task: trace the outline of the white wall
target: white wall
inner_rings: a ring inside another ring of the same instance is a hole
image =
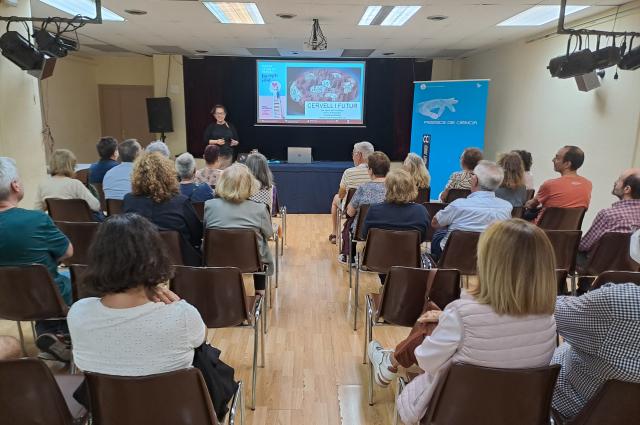
[[[594,183],[591,206],[587,214],[583,229],[587,229],[597,211],[608,206],[615,200],[610,193],[614,181],[622,170],[635,164],[640,166],[640,157],[636,153],[636,145],[640,143],[640,71],[619,71],[619,80],[613,80],[614,68],[607,69],[602,87],[587,93],[579,92],[574,79],[563,80],[551,77],[546,67],[550,59],[565,53],[567,36],[555,36],[548,39],[528,43],[521,41],[509,44],[460,61],[460,75],[462,79],[491,78],[487,115],[486,156],[493,159],[498,153],[517,148],[531,150],[534,160],[533,171],[536,185],[555,176],[550,160],[562,145],[578,145],[585,151],[585,163],[579,172]],[[618,30],[640,30],[640,12],[618,20],[616,26]],[[602,29],[611,29],[610,22]]]
[[[185,99],[184,94],[183,58],[179,55],[153,55],[154,82],[154,95],[157,97],[170,97],[171,103],[173,126],[173,132],[167,134],[166,142],[173,156],[187,151],[186,134]]]

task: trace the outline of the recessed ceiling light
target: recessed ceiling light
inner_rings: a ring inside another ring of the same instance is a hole
[[[538,26],[543,25],[558,19],[560,14],[560,5],[539,5],[526,10],[496,25],[499,26]],[[573,6],[566,6],[565,16],[581,11],[589,7],[590,6],[581,6],[575,5]]]
[[[276,16],[281,18],[282,19],[292,19],[296,17],[297,16],[296,14],[288,13],[280,13],[276,14]]]
[[[39,0],[41,2],[74,16],[79,15],[91,18],[96,18],[96,6],[95,1],[87,0]],[[125,19],[103,6],[101,9],[102,21],[116,21],[123,22]]]
[[[143,10],[133,9],[125,9],[124,12],[133,15],[145,15],[149,12]]]
[[[385,53],[381,53],[386,56],[390,56],[395,54],[395,52],[383,52]]]
[[[196,49],[195,52],[199,54],[203,54],[208,53],[208,50],[204,50]]]
[[[206,1],[202,3],[222,24],[264,24],[264,21],[256,4],[252,3],[226,2],[212,2]]]
[[[448,19],[448,16],[440,15],[432,15],[427,17],[428,20],[436,21],[440,21]]]
[[[364,26],[369,25],[396,26],[403,26],[422,6],[368,6],[360,20],[358,25]]]

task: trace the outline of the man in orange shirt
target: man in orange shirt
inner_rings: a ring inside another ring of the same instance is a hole
[[[554,170],[562,175],[561,177],[545,181],[540,187],[534,198],[529,201],[525,204],[526,208],[531,209],[542,207],[535,220],[537,224],[543,216],[545,208],[551,207],[566,208],[574,208],[579,207],[588,208],[590,202],[592,187],[592,183],[587,179],[577,174],[577,170],[581,167],[584,161],[584,152],[578,147],[569,145],[562,148],[558,151],[553,160]]]

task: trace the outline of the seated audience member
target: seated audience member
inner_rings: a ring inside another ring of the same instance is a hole
[[[524,179],[527,191],[528,190],[534,189],[533,175],[531,171],[532,161],[532,157],[531,153],[525,150],[516,150],[512,151],[518,154],[522,160],[524,168],[525,173],[524,174]]]
[[[234,164],[225,170],[220,177],[216,189],[217,197],[205,203],[204,223],[206,228],[233,229],[253,229],[258,237],[259,250],[261,262],[268,266],[268,275],[272,274],[274,270],[274,260],[267,241],[274,235],[270,215],[265,204],[248,199],[259,190],[260,183],[254,178],[247,166],[240,164]],[[266,277],[262,275],[254,275],[254,288],[257,295],[263,295],[266,287]]]
[[[581,167],[584,161],[584,154],[582,150],[575,146],[564,146],[557,153],[553,159],[554,171],[560,173],[561,177],[545,181],[540,187],[534,198],[528,201],[525,205],[527,209],[534,209],[541,207],[535,218],[536,224],[540,221],[544,213],[545,208],[551,207],[564,208],[575,208],[577,207],[588,208],[590,202],[592,187],[592,183],[587,179],[577,174],[577,170]]]
[[[9,336],[0,336],[0,360],[6,360],[17,359],[22,357],[22,349],[20,343],[16,338]]]
[[[463,290],[461,299],[451,302],[442,312],[431,302],[425,304],[425,310],[407,338],[399,344],[393,352],[383,351],[377,340],[369,343],[368,354],[374,369],[374,378],[377,385],[386,386],[395,378],[399,365],[407,369],[416,363],[425,372],[409,383],[397,399],[398,412],[404,424],[417,424],[425,413],[438,382],[451,364],[462,363],[486,367],[506,369],[533,368],[547,366],[555,350],[556,327],[553,315],[556,296],[555,260],[552,246],[543,230],[518,218],[492,224],[480,237],[478,248],[478,286],[467,292]]]
[[[215,187],[222,170],[219,163],[219,156],[220,150],[218,145],[209,145],[205,148],[203,157],[205,161],[205,167],[196,171],[195,177],[195,181],[199,183],[207,183],[210,187]]]
[[[342,251],[338,261],[346,263],[346,258],[349,253],[349,243],[350,245],[349,230],[354,231],[358,218],[358,210],[360,206],[366,204],[370,205],[383,203],[385,199],[385,178],[390,169],[390,161],[387,155],[379,151],[374,151],[367,158],[369,181],[358,186],[350,202],[347,206],[346,211],[347,218],[342,231]],[[354,249],[351,253],[355,253]]]
[[[88,182],[102,184],[104,176],[110,169],[118,165],[118,153],[117,149],[118,143],[116,139],[111,137],[101,137],[96,146],[100,158],[98,162],[91,164],[89,171],[89,175]]]
[[[491,161],[481,160],[472,172],[471,189],[472,193],[466,198],[457,199],[452,202],[444,209],[438,212],[432,220],[432,226],[438,230],[434,233],[431,244],[431,254],[435,261],[439,260],[451,232],[455,230],[478,232],[483,232],[492,222],[510,219],[512,207],[510,203],[502,199],[496,197],[495,192],[502,182],[504,175],[503,169]]]
[[[524,169],[521,158],[516,152],[511,152],[506,154],[501,155],[497,163],[504,171],[504,178],[502,184],[495,192],[496,197],[506,200],[514,207],[522,207],[527,200],[527,190],[524,177]]]
[[[103,181],[103,188],[105,199],[115,199],[122,200],[127,193],[131,192],[131,175],[134,161],[140,153],[142,149],[139,143],[134,139],[128,139],[118,145],[119,156],[121,163],[108,171],[105,175]]]
[[[337,227],[337,219],[338,209],[342,206],[349,189],[355,189],[362,184],[370,181],[367,162],[369,155],[374,152],[374,148],[372,144],[366,141],[363,141],[355,144],[352,153],[352,159],[355,166],[345,170],[340,181],[338,193],[334,197],[332,203],[331,211],[333,223],[333,232],[329,237],[329,241],[334,244],[336,243],[336,236],[339,229]]]
[[[403,164],[402,168],[408,172],[412,177],[418,190],[425,189],[430,187],[431,176],[425,164],[423,159],[415,153],[409,153],[406,158]]]
[[[220,149],[219,157],[218,159],[219,169],[223,171],[234,163],[233,152],[231,149]]]
[[[176,171],[180,180],[180,192],[189,199],[192,203],[203,202],[213,198],[214,194],[212,188],[206,183],[198,183],[194,181],[194,175],[196,171],[196,164],[193,156],[189,153],[183,153],[176,159],[175,164]]]
[[[76,157],[72,152],[66,149],[58,149],[53,152],[49,162],[49,171],[50,175],[39,185],[35,208],[42,210],[46,210],[46,205],[45,201],[47,198],[70,199],[81,199],[86,201],[90,209],[95,213],[94,217],[100,221],[104,218],[100,209],[100,202],[79,180],[72,178],[75,174]]]
[[[156,152],[160,153],[163,157],[170,158],[171,156],[170,151],[166,143],[160,140],[155,140],[157,141],[152,142],[145,148],[145,152],[150,153]]]
[[[462,171],[452,173],[443,191],[440,195],[440,200],[444,202],[446,199],[450,189],[459,189],[470,190],[472,186],[472,181],[473,171],[477,164],[484,158],[481,150],[477,148],[466,148],[460,158],[460,163]]]
[[[14,159],[0,156],[0,226],[2,233],[0,240],[0,266],[18,266],[32,264],[42,264],[47,268],[66,304],[72,304],[71,285],[69,278],[59,273],[57,266],[59,262],[73,255],[73,247],[67,238],[54,224],[49,216],[41,211],[22,209],[17,206],[25,194]],[[69,361],[70,352],[63,335],[67,333],[66,322],[53,320],[36,321],[37,345],[39,349],[52,355],[58,360]]]
[[[561,365],[553,397],[552,406],[563,418],[568,419],[578,414],[606,381],[613,380],[640,383],[640,310],[640,286],[633,283],[614,284],[608,283],[598,289],[578,297],[572,296],[561,296],[557,298],[555,313],[558,333],[565,341],[556,349],[551,363]],[[640,242],[637,237],[632,237],[630,253],[633,260],[640,263]]]
[[[183,259],[188,266],[201,266],[200,246],[203,232],[202,223],[188,198],[180,193],[179,186],[175,173],[173,162],[158,153],[143,153],[134,164],[132,176],[132,192],[124,196],[123,213],[132,212],[137,213],[148,219],[161,230],[175,230],[181,235],[181,247]]]
[[[251,153],[247,158],[245,165],[249,168],[253,176],[257,179],[260,184],[260,190],[250,197],[250,200],[263,203],[267,205],[269,209],[269,212],[272,212],[273,196],[273,177],[268,165],[266,157],[259,153]]]

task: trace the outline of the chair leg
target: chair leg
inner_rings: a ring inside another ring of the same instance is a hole
[[[279,258],[278,254],[279,246],[279,239],[277,235],[275,235],[275,249],[276,253],[275,258],[275,285],[276,289],[278,288],[278,284],[279,278],[278,280],[279,274]]]
[[[259,328],[258,319],[254,317],[254,348],[253,353],[252,376],[252,397],[251,410],[255,410],[256,402],[256,386],[257,364],[258,350]]]
[[[35,322],[33,321],[31,321],[31,326],[32,334],[34,343],[34,345],[37,338],[35,327]]]
[[[16,321],[17,325],[19,334],[19,337],[23,354],[25,358],[26,357],[28,356],[26,349],[23,332],[21,327],[21,323],[20,321]]]
[[[353,330],[356,331],[357,329],[357,318],[358,308],[359,286],[360,264],[359,253],[356,253],[356,275],[354,293],[354,326]]]
[[[268,297],[268,305],[269,309],[272,309],[272,300],[271,281],[271,277],[269,276],[267,276],[266,281],[267,285]]]
[[[373,394],[373,385],[374,375],[373,364],[369,363],[367,367],[368,367],[369,376],[368,383],[368,402],[369,406],[373,406],[374,405]]]
[[[283,211],[283,230],[284,244],[282,245],[286,245],[287,243],[287,209],[285,205],[282,209]]]
[[[349,288],[353,287],[352,286],[352,269],[351,258],[353,258],[352,245],[352,243],[349,243],[349,254],[347,259],[347,263],[349,271]],[[352,240],[351,236],[350,239],[351,240]]]
[[[372,338],[371,334],[369,334],[370,329],[369,324],[371,320],[372,310],[370,305],[371,301],[369,296],[367,294],[365,297],[365,331],[364,338],[363,359],[362,363],[367,365],[367,347],[369,342]]]
[[[574,296],[578,295],[577,294],[577,282],[576,273],[572,273],[570,277],[571,277],[571,294]]]
[[[240,391],[240,395],[241,399],[240,406],[240,425],[244,425],[245,402],[244,389],[244,385],[241,380],[242,389],[241,387]]]
[[[262,326],[261,339],[261,362],[263,369],[265,366],[265,341],[266,327],[264,319],[265,317],[263,314],[260,318],[261,326]],[[260,307],[263,308],[263,306]]]
[[[397,398],[404,389],[405,385],[405,382],[402,377],[398,377],[397,380],[397,393],[395,399],[396,400],[398,399]],[[393,424],[398,425],[399,419],[399,415],[397,407],[397,401],[394,401],[394,420]]]

